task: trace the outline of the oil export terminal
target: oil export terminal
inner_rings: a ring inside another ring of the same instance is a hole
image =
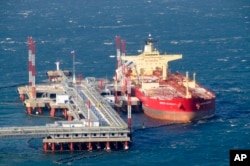
[[[73,58],[73,71],[65,70],[60,70],[60,63],[56,61],[56,70],[47,71],[48,82],[40,84],[36,84],[35,43],[32,37],[28,37],[28,74],[29,78],[28,85],[18,87],[17,89],[21,100],[24,104],[28,115],[42,115],[47,111],[51,118],[59,117],[63,116],[63,120],[41,126],[13,127],[4,127],[0,128],[0,138],[18,138],[22,137],[43,138],[43,150],[47,152],[50,151],[65,151],[103,149],[108,151],[112,149],[122,149],[127,150],[132,140],[132,111],[138,111],[142,110],[149,117],[156,119],[164,120],[175,123],[186,123],[201,119],[213,117],[215,113],[215,96],[216,95],[196,82],[195,75],[190,79],[187,72],[185,76],[177,72],[172,74],[169,69],[168,62],[183,58],[181,54],[165,54],[161,55],[158,50],[154,47],[155,40],[149,35],[145,41],[144,50],[138,55],[129,56],[125,54],[125,41],[116,36],[116,53],[117,61],[114,80],[110,81],[106,79],[91,77],[82,78],[82,74],[76,77],[74,65],[75,51],[70,52]],[[127,114],[127,123],[123,120],[117,112],[117,109],[125,110]]]

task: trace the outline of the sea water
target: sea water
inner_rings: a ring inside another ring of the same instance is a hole
[[[72,70],[72,58],[69,53],[75,49],[76,73],[85,76],[113,79],[116,60],[115,36],[120,35],[122,39],[126,41],[126,54],[136,54],[143,49],[144,41],[150,33],[158,41],[156,47],[163,53],[183,53],[183,59],[169,63],[172,72],[197,72],[197,82],[216,93],[216,114],[214,118],[186,124],[176,124],[168,125],[168,122],[151,119],[140,113],[132,114],[133,134],[133,142],[128,151],[96,151],[85,153],[74,152],[52,153],[43,153],[42,148],[42,140],[37,138],[17,139],[0,139],[0,165],[55,165],[62,160],[67,165],[187,165],[229,165],[229,149],[250,149],[250,49],[250,3],[246,0],[212,0],[208,1],[192,0],[125,0],[96,0],[92,1],[82,0],[53,0],[47,1],[31,0],[22,0],[18,1],[0,1],[0,127],[15,126],[33,126],[54,123],[55,119],[44,116],[28,116],[25,112],[25,106],[19,101],[17,86],[28,83],[28,55],[26,39],[31,35],[36,42],[36,83],[43,83],[47,80],[46,71],[56,69],[55,62],[60,61],[60,68]],[[120,113],[122,117],[126,119],[126,114]]]

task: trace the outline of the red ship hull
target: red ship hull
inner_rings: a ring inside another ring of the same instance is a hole
[[[190,122],[196,120],[207,118],[214,116],[215,112],[215,98],[206,99],[200,98],[174,98],[169,100],[150,97],[149,96],[145,96],[143,92],[138,88],[134,88],[135,96],[141,100],[142,104],[142,108],[145,114],[148,116],[156,119],[173,121],[178,122]]]

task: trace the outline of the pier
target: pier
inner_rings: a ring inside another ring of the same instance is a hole
[[[130,130],[128,126],[124,121],[105,99],[101,96],[94,77],[89,77],[74,84],[72,82],[67,76],[65,76],[63,71],[56,71],[60,73],[61,83],[53,83],[38,85],[36,85],[36,93],[41,95],[40,97],[32,98],[30,97],[31,91],[28,86],[18,87],[18,91],[20,95],[24,95],[24,102],[28,114],[34,114],[38,109],[38,114],[42,114],[45,107],[49,107],[50,114],[51,118],[55,117],[55,111],[61,109],[66,121],[57,121],[53,124],[48,124],[45,126],[0,128],[0,138],[33,137],[43,137],[43,148],[45,151],[68,150],[81,149],[85,145],[89,151],[94,148],[103,148],[107,150],[111,150],[111,146],[117,148],[123,147],[124,149],[128,149],[130,140]]]
[[[109,103],[101,95],[94,77],[88,77],[82,80],[82,78],[76,80],[68,76],[71,74],[67,71],[60,70],[58,62],[56,71],[48,71],[49,83],[35,84],[35,52],[34,48],[35,48],[32,38],[28,38],[29,54],[29,84],[17,88],[20,98],[24,102],[26,109],[26,113],[29,115],[34,114],[41,115],[48,111],[51,118],[55,118],[60,110],[65,120],[60,121],[56,121],[52,124],[45,124],[44,126],[20,127],[4,127],[0,128],[0,138],[43,138],[43,151],[58,151],[71,150],[69,151],[86,149],[90,151],[94,148],[98,149],[102,148],[107,150],[111,150],[111,148],[122,148],[126,150],[129,148],[129,143],[131,140],[131,109],[129,109],[128,116],[128,124],[123,120]]]

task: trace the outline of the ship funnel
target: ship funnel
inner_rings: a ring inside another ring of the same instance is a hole
[[[60,63],[61,62],[56,62],[55,65],[56,63],[56,68],[58,72],[60,69],[59,67]]]

